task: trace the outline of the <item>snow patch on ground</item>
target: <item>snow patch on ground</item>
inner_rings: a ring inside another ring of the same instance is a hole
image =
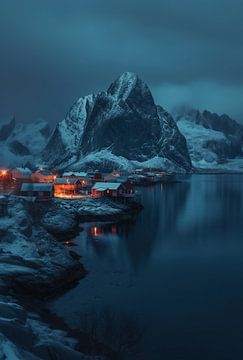
[[[111,150],[105,149],[100,151],[91,153],[81,159],[75,164],[70,166],[69,169],[73,171],[88,168],[89,166],[93,167],[97,166],[97,167],[101,164],[109,163],[118,168],[129,171],[136,168],[160,168],[172,172],[176,172],[180,173],[185,172],[182,168],[178,166],[173,162],[165,158],[160,157],[156,156],[148,160],[142,162],[129,160],[125,157],[114,155]]]

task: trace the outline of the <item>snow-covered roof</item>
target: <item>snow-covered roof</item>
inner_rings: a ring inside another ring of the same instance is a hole
[[[21,187],[21,191],[25,191],[23,192],[30,191],[41,191],[39,192],[48,191],[52,191],[53,187],[53,185],[52,184],[42,183],[23,183]]]
[[[76,178],[56,178],[54,182],[56,184],[76,184],[79,180]]]
[[[101,191],[112,190],[117,190],[121,185],[121,183],[117,182],[96,182],[92,188],[92,189]]]
[[[23,168],[19,167],[15,169],[17,170],[23,174],[23,175],[27,175],[28,176],[32,174],[31,170],[27,168]]]
[[[85,172],[64,172],[63,174],[64,178],[66,176],[70,176],[83,177],[87,177],[88,174]]]

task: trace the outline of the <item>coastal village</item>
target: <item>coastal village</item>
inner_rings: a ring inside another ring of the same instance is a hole
[[[61,332],[57,339],[56,334],[42,318],[46,311],[45,305],[40,309],[39,301],[33,306],[34,320],[25,308],[25,302],[21,303],[15,298],[20,295],[35,299],[53,298],[76,286],[82,278],[86,276],[89,270],[81,262],[79,253],[71,249],[74,240],[83,230],[83,224],[90,222],[90,235],[96,244],[106,231],[98,224],[105,221],[114,237],[119,231],[116,222],[131,220],[143,208],[137,186],[148,186],[161,182],[173,181],[173,176],[154,169],[138,169],[131,172],[123,172],[116,169],[110,173],[102,173],[98,171],[71,171],[57,172],[39,165],[35,169],[19,167],[11,169],[0,169],[0,228],[1,244],[0,251],[1,255],[0,264],[1,280],[0,287],[3,293],[7,293],[11,289],[12,298],[3,298],[0,308],[1,314],[0,326],[4,335],[15,353],[21,353],[23,347],[42,359],[50,359],[50,354],[54,354],[53,358],[82,360],[83,359],[116,359],[116,347],[102,342],[87,331],[74,336],[75,345],[70,345],[66,341],[69,329]],[[76,343],[80,345],[81,354],[76,348]],[[25,355],[19,359],[31,359]],[[43,343],[43,333],[47,334]],[[12,312],[16,318],[12,320]]]
[[[68,171],[60,173],[49,169],[43,166],[38,166],[31,170],[26,167],[19,167],[12,169],[0,169],[0,194],[2,194],[2,203],[4,195],[8,195],[13,194],[34,202],[50,201],[54,198],[69,199],[100,198],[109,198],[116,201],[127,202],[137,200],[139,192],[135,190],[135,186],[146,186],[155,184],[159,182],[170,182],[174,180],[173,176],[158,169],[139,169],[129,172],[124,172],[119,170],[115,170],[111,173],[101,173],[99,170],[86,172],[82,171]]]

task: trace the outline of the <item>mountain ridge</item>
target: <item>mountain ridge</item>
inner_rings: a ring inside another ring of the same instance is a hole
[[[105,150],[110,152],[115,157],[121,157],[128,161],[132,167],[134,162],[142,164],[157,157],[161,159],[161,166],[167,160],[171,168],[183,171],[190,171],[191,163],[187,148],[186,141],[179,131],[172,117],[168,120],[169,114],[155,104],[149,87],[135,74],[127,72],[119,77],[109,86],[108,90],[104,91],[78,99],[71,108],[65,119],[59,122],[43,154],[44,161],[51,162],[52,166],[63,167],[77,166],[87,167],[93,165],[83,160],[91,154],[96,154],[95,166],[102,168],[103,164],[98,161],[98,153]],[[177,143],[172,140],[176,133]],[[166,129],[166,135],[174,135],[167,137],[162,133]],[[106,162],[109,162],[108,152]]]
[[[10,121],[0,124],[0,151],[1,153],[0,166],[20,166],[28,162],[33,162],[36,157],[39,156],[45,146],[50,134],[50,128],[48,123],[44,120],[40,119],[32,123],[18,123],[14,117]]]
[[[243,172],[243,126],[225,114],[219,115],[206,110],[202,111],[194,109],[183,108],[172,114],[167,111],[160,105],[156,105],[149,87],[135,73],[125,72],[109,86],[107,90],[81,97],[71,106],[64,119],[58,123],[52,133],[47,122],[41,120],[27,124],[18,123],[14,118],[7,122],[0,124],[0,150],[2,155],[0,166],[17,166],[29,163],[43,163],[59,170],[99,169],[103,171],[109,171],[119,167],[125,170],[140,167],[160,168],[167,171],[178,172],[205,171],[210,170]]]
[[[203,112],[193,109],[187,109],[178,114],[178,113],[174,115],[179,129],[183,134],[186,137],[189,151],[193,166],[200,169],[223,169],[228,170],[229,167],[232,171],[238,170],[243,171],[242,165],[243,153],[243,126],[225,114],[221,115],[205,110]]]

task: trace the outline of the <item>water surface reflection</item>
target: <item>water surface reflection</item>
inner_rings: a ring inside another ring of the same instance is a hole
[[[60,315],[64,316],[67,322],[73,326],[80,326],[80,314],[94,310],[100,311],[107,306],[114,312],[136,315],[146,329],[143,344],[142,358],[154,360],[169,359],[239,359],[243,357],[243,201],[243,177],[239,175],[193,176],[189,182],[181,183],[166,187],[158,186],[142,189],[142,200],[145,208],[137,217],[128,222],[117,224],[87,224],[85,229],[75,241],[77,245],[74,249],[83,256],[83,261],[90,274],[75,288],[50,305]]]

